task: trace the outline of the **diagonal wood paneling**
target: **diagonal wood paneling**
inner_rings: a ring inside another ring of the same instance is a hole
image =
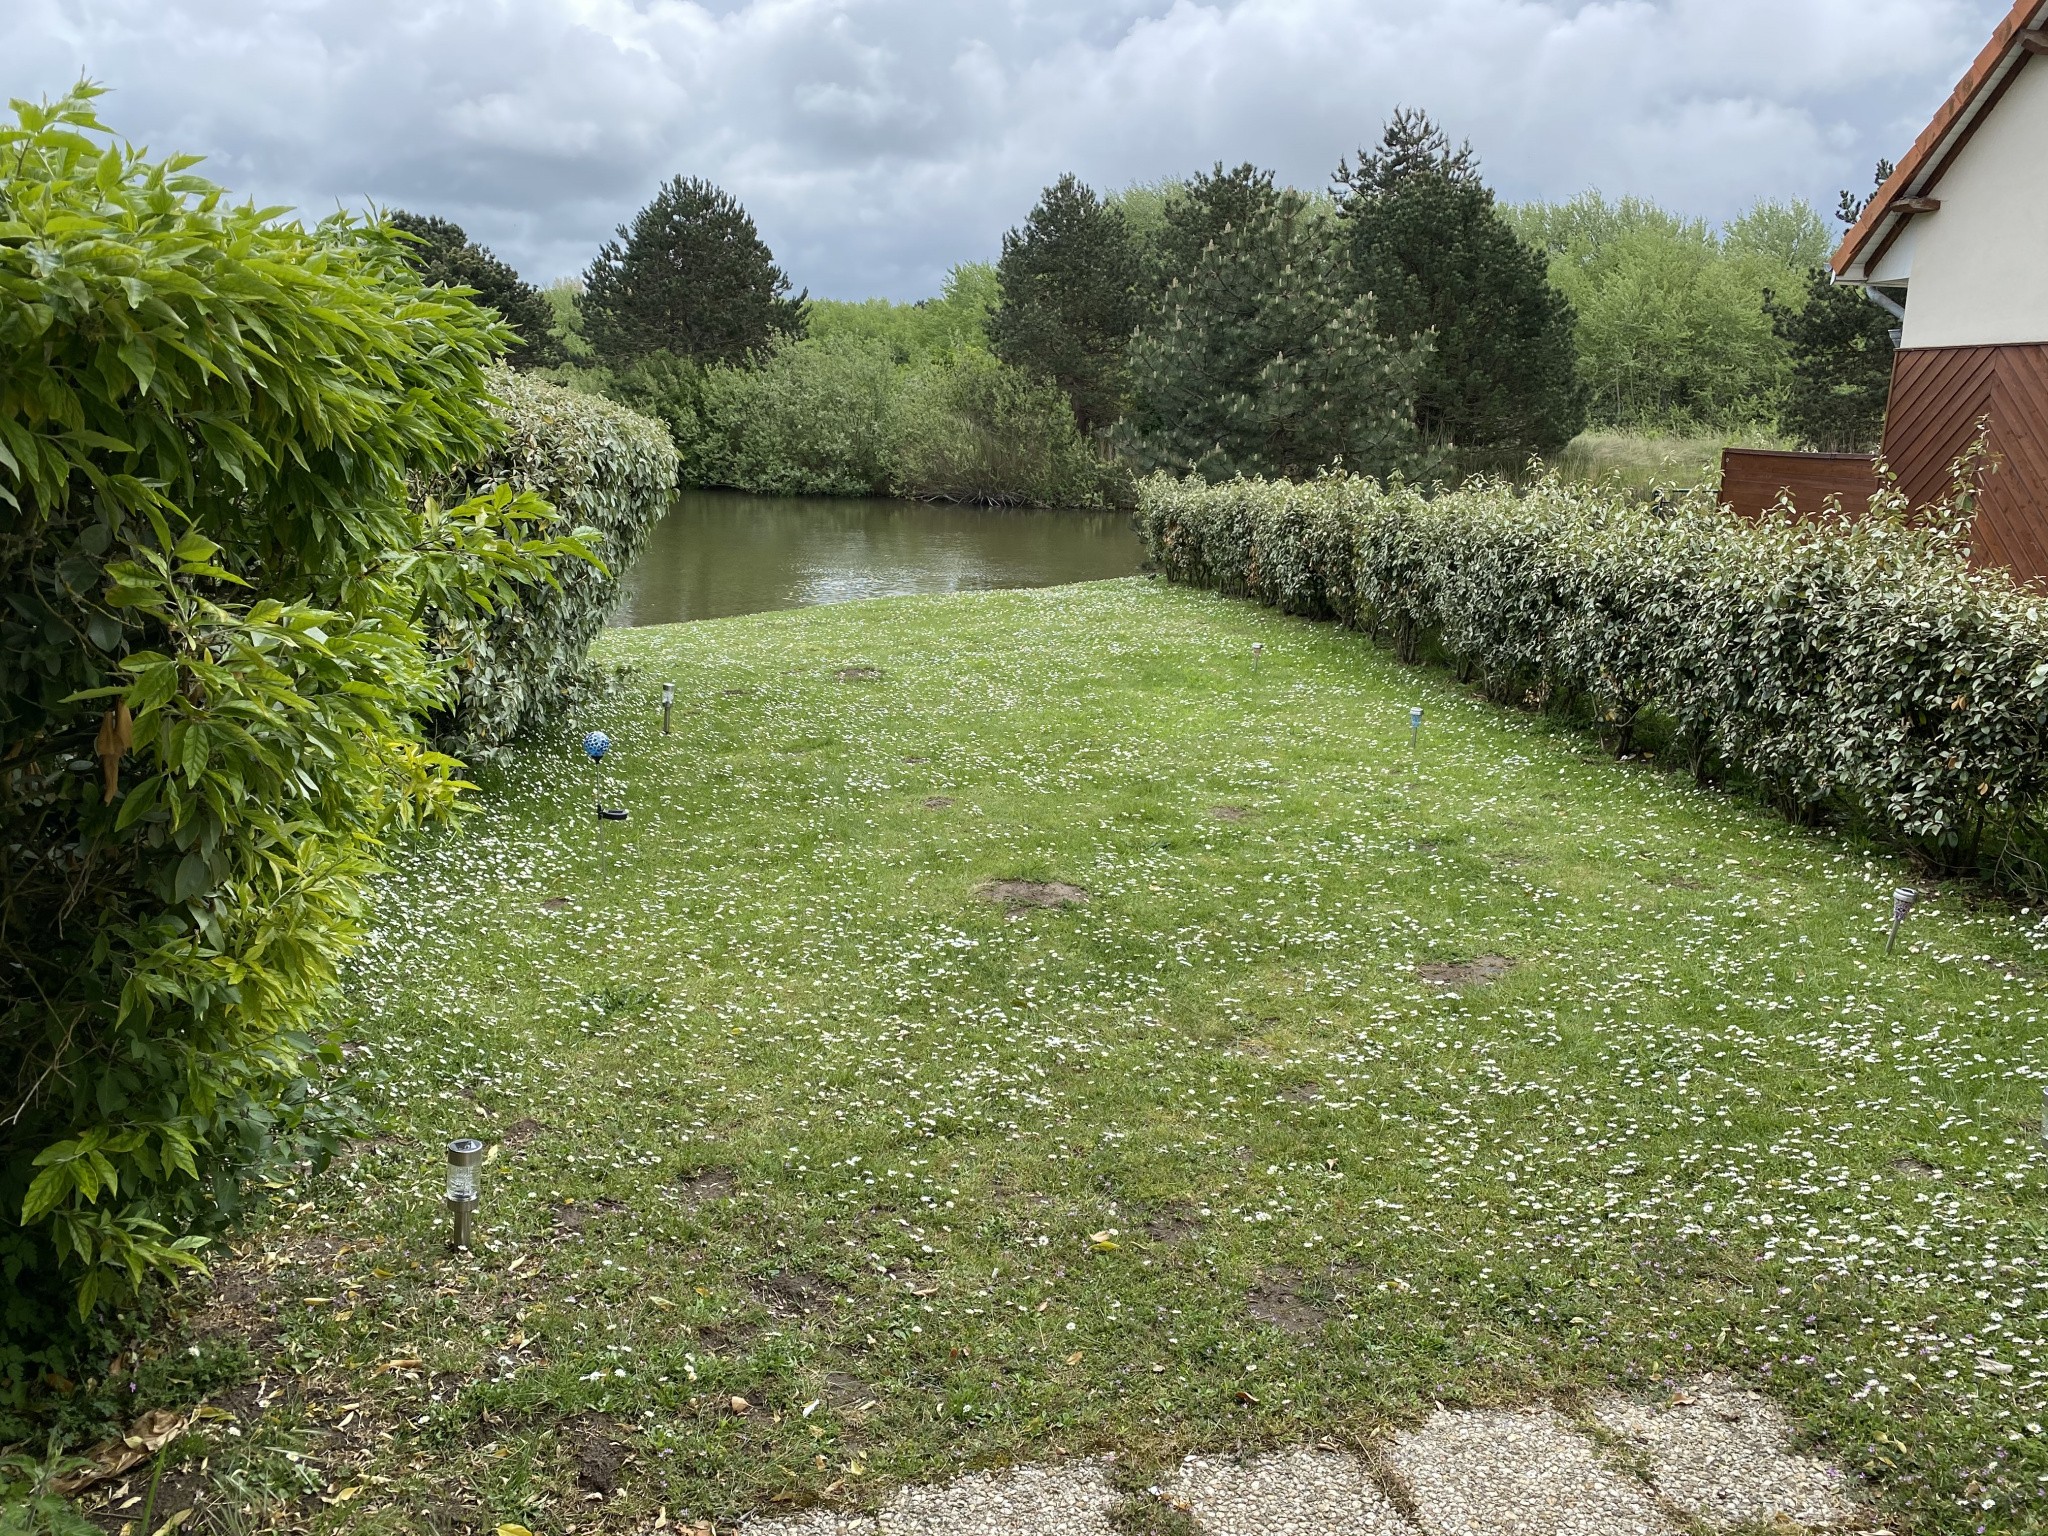
[[[1939,499],[1946,492],[1949,466],[1971,442],[1979,417],[1989,417],[1995,467],[1983,477],[1976,533],[1978,563],[2009,566],[2019,580],[2048,586],[2048,344],[1902,349],[1896,357],[1882,450],[1915,506]]]

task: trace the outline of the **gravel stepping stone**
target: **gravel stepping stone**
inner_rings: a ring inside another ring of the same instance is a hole
[[[1646,1405],[1615,1396],[1593,1405],[1597,1422],[1644,1453],[1657,1489],[1669,1501],[1716,1529],[1751,1523],[1821,1528],[1852,1524],[1859,1513],[1846,1475],[1825,1463],[1790,1452],[1791,1426],[1776,1406],[1762,1397],[1721,1382],[1702,1380],[1682,1387],[1664,1404]]]
[[[1058,1466],[1028,1467],[970,1475],[943,1485],[905,1488],[892,1497],[879,1512],[881,1536],[1116,1536],[1107,1516],[1117,1497],[1102,1462],[1080,1462]]]
[[[1388,1463],[1411,1491],[1424,1530],[1434,1536],[1677,1536],[1676,1527],[1662,1514],[1648,1490],[1603,1465],[1592,1443],[1548,1407],[1529,1410],[1438,1411],[1421,1430],[1396,1436],[1388,1448]]]
[[[742,1536],[876,1536],[877,1522],[873,1516],[843,1514],[828,1509],[814,1508],[794,1515],[744,1521],[739,1529]]]
[[[1363,1462],[1346,1453],[1303,1448],[1241,1460],[1228,1456],[1190,1456],[1159,1490],[1175,1503],[1184,1506],[1203,1536],[1398,1536],[1406,1536],[1414,1530],[1376,1486]]]

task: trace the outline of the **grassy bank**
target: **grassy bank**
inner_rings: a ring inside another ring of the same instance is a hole
[[[1718,482],[1722,451],[1730,446],[1791,449],[1798,444],[1759,427],[1748,431],[1684,435],[1593,429],[1580,433],[1555,456],[1554,464],[1565,480],[1589,483],[1616,483],[1638,492]]]
[[[1518,1401],[1725,1367],[1787,1404],[1828,1454],[1868,1473],[1893,1530],[2024,1529],[2045,1484],[2040,971],[2027,918],[1934,891],[1889,959],[1882,924],[1900,869],[1488,707],[1332,628],[1138,580],[1047,591],[868,603],[607,636],[603,654],[635,670],[617,698],[501,763],[464,833],[420,848],[390,882],[378,934],[351,982],[341,1080],[381,1127],[338,1168],[293,1190],[229,1260],[174,1358],[245,1375],[185,1442],[157,1512],[198,1501],[192,1529],[624,1531],[826,1500],[868,1506],[899,1484],[979,1465],[1114,1449],[1134,1490],[1185,1449],[1360,1437],[1446,1402]],[[492,1138],[478,1252],[454,1261],[441,1248],[439,1143],[463,1132]],[[616,740],[606,791],[633,819],[599,824],[575,738],[595,725]],[[1064,882],[1086,903],[1039,907],[977,894],[985,880]],[[665,679],[679,684],[673,736],[650,702]]]

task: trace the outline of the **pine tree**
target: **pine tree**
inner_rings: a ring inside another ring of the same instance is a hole
[[[1092,435],[1113,423],[1122,412],[1126,390],[1126,353],[1140,312],[1138,255],[1122,215],[1069,173],[1045,191],[1022,227],[1005,233],[997,272],[1001,301],[989,324],[990,347],[1002,361],[1057,385],[1068,398],[1081,432]]]
[[[1393,345],[1375,331],[1371,299],[1355,295],[1342,252],[1297,193],[1283,192],[1240,226],[1227,226],[1210,242],[1187,281],[1173,281],[1159,315],[1131,347],[1135,402],[1121,435],[1136,468],[1223,479],[1237,475],[1305,478],[1332,466],[1379,476],[1414,463],[1410,379],[1425,340],[1412,348]]]
[[[1571,305],[1549,281],[1544,258],[1520,240],[1482,181],[1469,143],[1453,149],[1447,136],[1422,112],[1402,109],[1387,126],[1378,149],[1340,167],[1335,178],[1358,291],[1372,294],[1386,334],[1405,342],[1429,333],[1435,341],[1416,379],[1415,420],[1426,443],[1494,460],[1556,451],[1584,426]]]
[[[545,296],[487,248],[469,240],[462,228],[449,220],[393,209],[385,214],[385,222],[414,239],[405,254],[428,285],[473,289],[475,302],[495,311],[519,333],[519,342],[505,356],[514,367],[547,366],[564,360],[552,333],[554,311]]]
[[[705,180],[677,176],[600,250],[586,277],[583,304],[586,334],[601,360],[617,368],[660,351],[701,362],[737,363],[766,348],[776,335],[802,336],[807,293],[789,297],[789,282],[743,207],[731,196]]]
[[[1276,207],[1280,198],[1273,173],[1246,163],[1227,171],[1219,160],[1211,172],[1199,173],[1174,188],[1164,205],[1161,226],[1145,254],[1154,295],[1161,299],[1173,281],[1188,282],[1207,248],[1231,228],[1240,228]]]
[[[1803,305],[1796,309],[1779,304],[1768,294],[1765,305],[1775,332],[1791,352],[1791,376],[1780,424],[1808,447],[1821,451],[1866,451],[1876,448],[1882,435],[1894,360],[1893,317],[1855,288],[1834,284],[1829,268],[1814,267],[1807,278]],[[1836,215],[1845,226],[1854,224],[1868,201],[1843,190]],[[1892,163],[1881,159],[1876,168],[1874,182],[1880,187],[1893,173]]]

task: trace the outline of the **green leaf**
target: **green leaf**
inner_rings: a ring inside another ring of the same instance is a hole
[[[186,902],[206,891],[211,884],[212,877],[205,857],[196,850],[186,854],[180,861],[175,877],[173,892],[173,901]]]
[[[72,1192],[74,1186],[69,1163],[46,1168],[31,1182],[22,1205],[21,1222],[23,1226],[33,1225],[45,1217]]]

